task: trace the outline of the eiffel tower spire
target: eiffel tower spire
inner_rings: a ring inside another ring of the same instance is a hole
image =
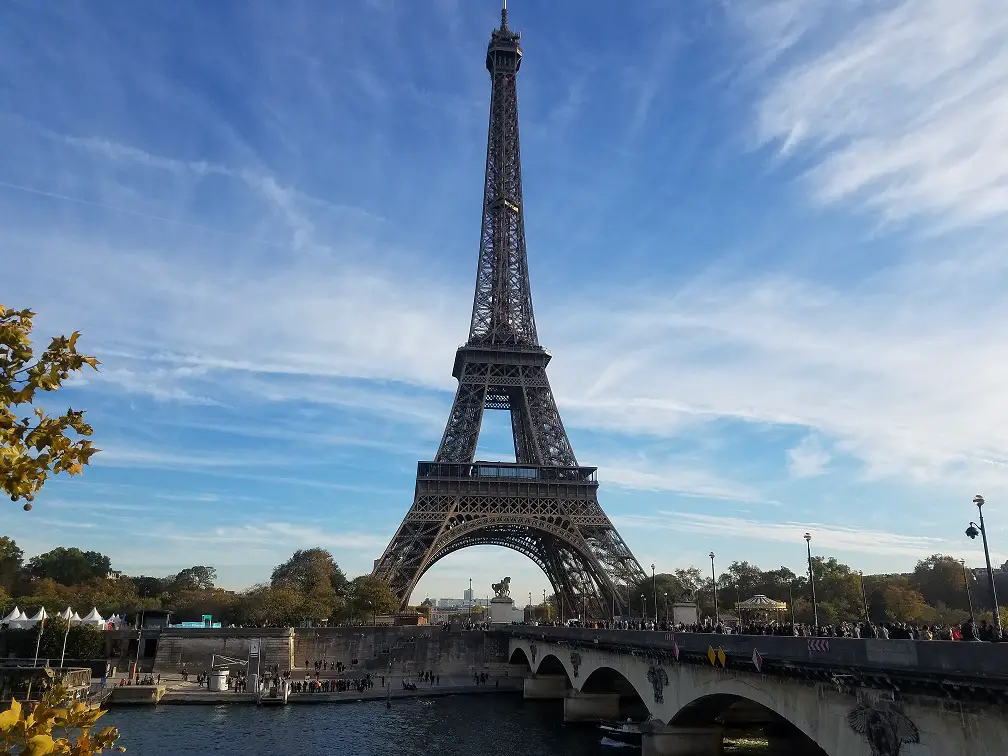
[[[506,1],[499,28],[492,30],[485,62],[492,83],[479,257],[469,339],[456,353],[453,371],[459,385],[435,461],[419,462],[413,505],[374,570],[388,581],[404,606],[422,574],[445,555],[473,545],[500,545],[528,556],[545,572],[555,591],[573,611],[590,607],[597,617],[608,616],[611,609],[626,610],[630,595],[619,585],[636,586],[646,575],[598,504],[596,468],[579,466],[565,431],[545,372],[551,356],[539,343],[534,318],[526,255],[516,81],[522,58],[519,34],[508,28]],[[473,462],[484,410],[510,411],[516,463]]]
[[[493,31],[487,49],[486,66],[491,78],[491,101],[488,134],[480,250],[469,340],[469,344],[511,346],[538,346],[529,281],[525,242],[516,80],[522,57],[520,35],[507,27],[507,11],[505,2],[500,28]]]

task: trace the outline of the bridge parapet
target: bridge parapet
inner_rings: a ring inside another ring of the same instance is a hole
[[[851,676],[863,680],[898,681],[926,688],[941,687],[947,692],[981,691],[986,695],[1008,696],[1008,644],[954,641],[928,641],[840,638],[817,638],[780,636],[605,630],[579,628],[515,627],[509,631],[516,637],[545,640],[563,644],[584,645],[710,665],[708,650],[723,650],[727,666],[755,669],[754,650],[760,656],[760,672],[771,675],[824,677],[831,680],[835,677]]]

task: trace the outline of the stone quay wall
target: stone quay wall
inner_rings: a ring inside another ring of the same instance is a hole
[[[514,673],[508,662],[508,636],[499,633],[479,631],[446,631],[439,627],[405,627],[364,626],[331,628],[293,628],[172,629],[161,631],[152,668],[158,672],[177,672],[184,666],[193,674],[209,669],[214,654],[242,660],[248,660],[251,642],[260,641],[263,669],[278,664],[281,670],[304,669],[306,662],[312,667],[316,661],[343,662],[350,675],[354,672],[380,674],[387,672],[391,662],[393,674],[409,674],[429,670],[442,675],[465,675],[481,671],[500,676]]]
[[[446,631],[439,627],[422,626],[404,627],[384,627],[365,626],[333,628],[298,628],[294,630],[293,648],[295,667],[300,668],[319,660],[332,662],[341,661],[350,671],[357,670],[381,674],[388,671],[391,662],[393,674],[405,674],[429,670],[442,675],[470,674],[475,671],[485,671],[492,674],[505,674],[508,670],[508,637],[502,634],[480,631]]]
[[[292,666],[293,631],[289,628],[180,629],[163,630],[158,638],[154,669],[159,672],[177,672],[184,666],[192,675],[210,669],[214,655],[225,656],[241,660],[249,659],[251,643],[258,642],[260,647],[261,665],[264,670],[276,664],[284,671]]]

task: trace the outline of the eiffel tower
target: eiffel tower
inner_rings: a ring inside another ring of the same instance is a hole
[[[579,466],[559,415],[545,371],[552,355],[539,344],[534,320],[525,245],[516,81],[522,57],[519,34],[508,27],[505,0],[499,28],[492,31],[485,62],[492,82],[480,250],[469,338],[456,352],[453,373],[459,385],[435,461],[418,462],[414,503],[373,571],[389,582],[404,608],[419,578],[436,562],[459,549],[479,545],[500,545],[526,555],[545,572],[554,590],[570,612],[587,611],[597,617],[629,611],[629,588],[645,578],[644,572],[597,502],[597,468]],[[516,463],[473,461],[484,410],[510,411]]]

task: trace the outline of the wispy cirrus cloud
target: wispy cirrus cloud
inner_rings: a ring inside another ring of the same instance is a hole
[[[760,140],[778,144],[789,154],[802,154],[812,162],[806,175],[818,199],[826,204],[846,200],[864,205],[894,221],[919,220],[928,226],[962,225],[1002,217],[1008,209],[1008,162],[1005,137],[998,125],[1008,118],[1008,53],[1003,42],[1008,34],[1008,16],[999,0],[967,0],[952,4],[936,0],[888,0],[884,2],[808,0],[785,0],[758,4],[738,4],[738,12],[760,36],[753,44],[775,58],[758,104],[756,128]]]
[[[942,538],[918,536],[862,528],[802,522],[770,522],[727,515],[713,515],[681,512],[661,511],[654,516],[622,515],[615,519],[620,527],[635,528],[650,528],[700,534],[708,537],[737,538],[795,544],[801,541],[803,532],[812,532],[817,551],[884,555],[897,554],[905,557],[922,558],[942,550],[948,543]]]

